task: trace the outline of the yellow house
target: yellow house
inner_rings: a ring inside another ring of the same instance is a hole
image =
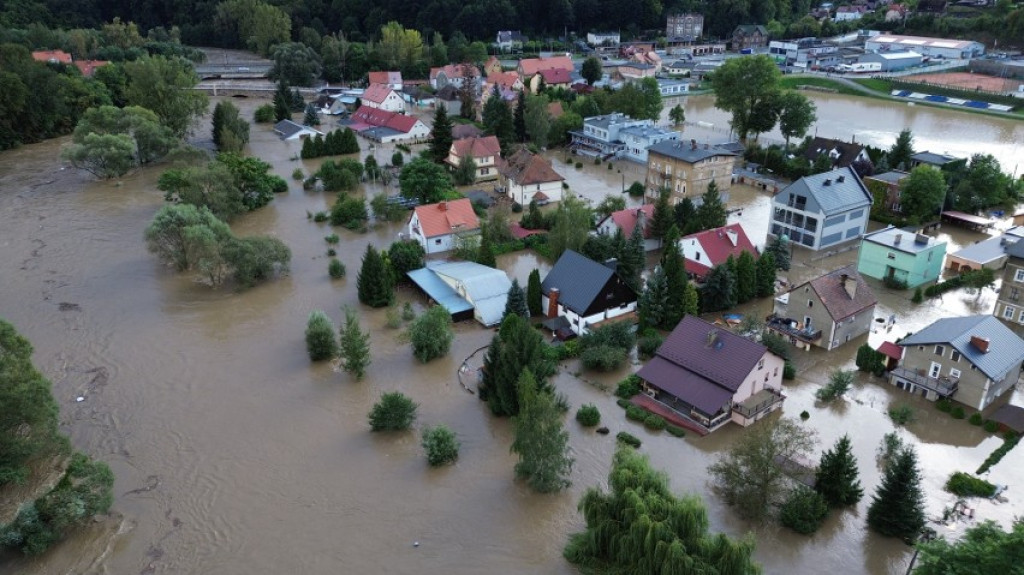
[[[647,174],[645,185],[648,197],[656,199],[660,189],[665,188],[671,190],[672,202],[676,203],[684,197],[695,197],[704,193],[711,181],[715,181],[720,193],[728,191],[732,182],[732,176],[737,156],[734,152],[708,144],[698,145],[695,139],[688,143],[675,140],[665,140],[648,148]]]

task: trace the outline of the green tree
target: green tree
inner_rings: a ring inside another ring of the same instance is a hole
[[[526,293],[519,284],[517,279],[514,278],[510,287],[507,293],[506,305],[501,319],[503,319],[510,314],[518,315],[526,319],[531,318],[531,313],[528,307]]]
[[[323,311],[317,310],[311,313],[308,319],[305,335],[307,350],[311,361],[320,361],[332,359],[338,355],[338,344],[335,334],[335,330],[331,321]]]
[[[310,47],[300,42],[283,42],[274,47],[270,55],[273,64],[268,74],[268,78],[272,80],[282,80],[293,86],[312,86],[320,77],[322,69],[320,56]]]
[[[661,261],[662,267],[665,273],[667,298],[663,320],[658,326],[669,331],[675,327],[687,312],[685,300],[688,286],[690,285],[685,268],[685,260],[681,251],[677,228],[673,225],[666,234]]]
[[[727,213],[716,184],[714,180],[709,182],[706,192],[702,195],[702,203],[696,208],[695,219],[698,223],[698,227],[697,231],[701,231],[718,228],[726,225]]]
[[[304,112],[303,125],[308,126],[320,126],[320,121],[318,112],[314,103],[309,103],[306,107]]]
[[[853,372],[848,370],[843,370],[837,369],[830,373],[828,383],[817,390],[815,394],[816,398],[821,401],[828,402],[842,397],[851,388],[853,381]]]
[[[1014,522],[1009,532],[1005,531],[997,524],[991,521],[985,521],[967,528],[962,538],[952,543],[941,537],[932,541],[917,544],[920,553],[914,575],[972,575],[978,573],[1016,573],[1024,562],[1024,520],[1019,519]]]
[[[770,253],[766,252],[757,260],[756,269],[756,288],[755,293],[756,297],[768,297],[774,295],[775,291],[776,273],[776,266],[774,256]]]
[[[552,259],[557,260],[565,250],[579,251],[586,241],[593,224],[592,212],[580,199],[570,196],[563,199],[554,214],[554,221],[548,236],[548,242]]]
[[[399,179],[401,194],[406,197],[419,199],[422,204],[436,203],[453,196],[454,190],[451,180],[444,167],[420,157],[403,166]]]
[[[665,273],[659,265],[652,272],[646,280],[644,288],[638,300],[639,327],[641,331],[648,328],[655,328],[660,327],[666,323],[665,318],[666,310],[668,306],[669,294],[667,287]],[[682,298],[678,297],[680,304]]]
[[[714,267],[708,274],[702,292],[701,299],[704,305],[704,311],[711,312],[722,311],[730,309],[736,305],[736,278],[729,266],[723,263]]]
[[[620,277],[634,292],[639,293],[642,289],[642,275],[645,265],[646,254],[644,246],[643,226],[638,224],[634,226],[630,237],[621,253],[619,254],[617,272]]]
[[[970,213],[998,205],[1016,201],[1018,194],[1010,176],[1002,172],[1001,167],[997,159],[989,154],[975,154],[970,158],[970,163],[957,183],[953,195],[955,208]]]
[[[827,516],[829,510],[828,505],[820,494],[805,486],[799,485],[791,491],[789,496],[780,508],[779,519],[782,524],[801,534],[810,534],[816,531]]]
[[[429,465],[436,467],[452,463],[458,458],[459,451],[461,446],[454,431],[443,425],[425,428],[423,432],[421,444],[425,451]]]
[[[527,97],[528,90],[524,89],[519,91],[517,98],[517,103],[513,113],[513,125],[516,142],[523,143],[528,138],[526,123]]]
[[[413,321],[409,328],[409,337],[414,356],[424,363],[443,356],[449,352],[454,336],[451,315],[443,306],[434,305]]]
[[[757,295],[757,272],[756,263],[751,253],[747,251],[742,251],[736,261],[736,291],[737,303],[741,304],[751,300]]]
[[[532,316],[539,317],[543,316],[542,303],[542,287],[540,277],[539,270],[535,269],[529,273],[526,295],[528,310]]]
[[[816,473],[815,490],[823,496],[825,500],[830,506],[838,507],[856,504],[863,497],[863,490],[860,484],[856,457],[852,453],[851,442],[848,435],[843,435],[836,443],[833,448],[827,451],[822,455],[818,469]]]
[[[279,78],[273,100],[275,122],[279,122],[288,119],[290,120],[292,115],[291,104],[291,94],[290,87],[284,78]]]
[[[689,197],[683,197],[675,206],[673,210],[674,220],[676,225],[679,229],[680,235],[684,236],[692,234],[700,231],[696,213],[696,208]]]
[[[569,478],[574,460],[569,456],[568,435],[563,426],[561,414],[551,393],[538,389],[537,383],[529,369],[523,371],[517,382],[520,411],[513,419],[514,437],[510,451],[520,457],[515,467],[515,473],[518,478],[524,479],[533,490],[542,493],[557,492],[571,485]]]
[[[942,206],[947,188],[945,179],[940,171],[928,165],[920,165],[912,170],[910,174],[901,183],[901,201],[904,212],[911,221],[921,223],[932,221]]]
[[[395,298],[393,280],[380,254],[372,245],[368,245],[363,257],[361,268],[357,277],[357,288],[359,301],[371,307],[386,307],[392,304]]]
[[[669,112],[669,117],[673,125],[682,125],[685,121],[685,110],[680,104],[676,104]]]
[[[603,66],[601,60],[594,56],[589,56],[583,63],[581,73],[582,76],[586,81],[588,85],[592,86],[603,77]]]
[[[110,106],[101,106],[86,110],[75,129],[71,144],[62,154],[74,167],[85,170],[100,178],[118,177],[141,165],[148,164],[164,157],[177,141],[169,129],[161,125],[159,119],[152,111],[136,106],[121,108]]]
[[[526,133],[531,141],[539,148],[543,149],[547,147],[551,124],[550,116],[548,110],[549,101],[547,96],[543,95],[531,95],[526,98],[525,120],[525,127]]]
[[[434,115],[431,133],[431,138],[428,149],[428,154],[431,160],[439,164],[443,163],[448,156],[453,142],[452,129],[453,128],[451,120],[448,116],[446,106],[438,105]]]
[[[815,444],[815,433],[790,419],[783,418],[778,420],[761,422],[758,433],[745,435],[713,464],[708,469],[713,478],[715,487],[729,505],[735,506],[741,515],[747,518],[760,520],[769,517],[788,494],[786,487],[789,481],[777,461],[805,458]]]
[[[165,58],[161,56],[154,56],[124,63],[124,67],[128,81],[124,96],[130,106],[139,106],[150,110],[156,114],[162,124],[170,129],[175,136],[182,138],[188,133],[194,122],[206,112],[208,105],[208,98],[206,94],[194,89],[199,80],[190,62],[180,58]]]
[[[228,222],[246,210],[241,191],[235,184],[233,176],[227,166],[219,162],[210,162],[203,166],[170,169],[161,174],[156,188],[165,193],[164,200],[208,208],[216,217]]]
[[[391,274],[396,283],[405,281],[407,272],[423,268],[425,265],[425,252],[423,246],[416,241],[411,240],[393,242],[388,249],[388,260],[391,270]]]
[[[372,431],[399,431],[408,429],[416,418],[418,406],[413,400],[399,392],[389,392],[382,395],[380,400],[373,405],[369,414],[369,421]]]
[[[333,225],[339,225],[354,230],[361,229],[368,220],[369,216],[365,202],[362,198],[343,195],[339,195],[335,203],[330,210],[329,222]]]
[[[660,88],[656,79],[652,77],[645,77],[640,82],[639,86],[641,97],[641,112],[637,117],[643,119],[649,119],[653,121],[658,121],[662,112],[663,104]]]
[[[510,314],[505,317],[484,358],[483,378],[480,387],[481,398],[487,401],[492,413],[499,416],[511,416],[519,413],[519,397],[517,389],[519,377],[523,370],[530,370],[542,390],[547,390],[547,380],[554,372],[554,367],[547,358],[545,352],[546,345],[540,332],[532,328],[527,320],[517,314]]]
[[[491,95],[484,104],[482,115],[482,122],[487,134],[496,136],[500,142],[502,151],[507,154],[515,137],[515,131],[512,112],[502,98],[497,86],[495,86]]]
[[[424,44],[420,32],[413,29],[405,29],[399,22],[391,21],[380,28],[380,41],[377,47],[384,65],[386,69],[397,69],[407,73],[422,62],[424,54]]]
[[[216,217],[209,209],[186,204],[164,205],[157,213],[145,231],[145,237],[149,251],[156,254],[163,263],[174,266],[177,271],[185,271],[199,265],[200,255],[196,251],[192,241],[196,234],[204,230],[213,236],[217,245],[231,239],[231,232],[227,225]]]
[[[80,139],[80,142],[68,147],[63,153],[63,157],[70,162],[73,167],[87,171],[100,178],[107,179],[118,177],[127,173],[136,167],[133,157],[135,149],[131,137],[123,134],[103,134],[89,133]]]
[[[490,267],[496,268],[497,264],[489,234],[486,233],[486,226],[483,227],[475,258],[476,263]]]
[[[243,205],[249,210],[254,210],[264,206],[273,200],[274,194],[286,192],[289,184],[282,178],[269,172],[271,165],[263,160],[253,157],[245,157],[232,153],[221,153],[216,157],[216,161],[226,166],[231,174],[235,185],[241,193]]]
[[[869,508],[867,518],[868,526],[881,535],[900,538],[906,541],[914,541],[925,527],[924,498],[920,483],[921,479],[917,464],[917,454],[911,446],[905,446],[897,452],[890,464],[886,466],[881,484],[878,488]]]
[[[865,343],[858,348],[855,363],[859,370],[881,375],[886,370],[885,359],[885,355],[872,348],[869,344]]]
[[[361,330],[356,312],[347,306],[344,310],[345,316],[345,323],[340,329],[339,336],[339,354],[342,361],[342,368],[357,380],[361,380],[364,376],[367,368],[371,362],[369,340],[369,333]]]
[[[911,167],[911,158],[915,152],[913,144],[913,137],[912,132],[908,129],[904,129],[899,134],[895,142],[888,152],[887,156],[889,165],[894,169],[907,170]]]
[[[650,223],[650,235],[662,241],[674,223],[673,218],[673,211],[670,202],[671,191],[666,188],[662,188],[659,192],[654,208]]]
[[[775,265],[776,269],[786,271],[790,270],[791,252],[790,240],[788,238],[784,240],[781,236],[776,236],[771,239],[766,246],[762,259],[766,255],[770,255]]]
[[[452,177],[457,185],[471,185],[475,183],[478,175],[478,167],[474,159],[470,155],[460,159],[459,164],[453,172]]]
[[[806,133],[809,127],[817,120],[815,104],[802,94],[796,91],[786,91],[779,97],[779,129],[785,139],[788,150],[790,138],[802,138]]]
[[[651,469],[648,458],[628,447],[620,447],[615,454],[608,480],[609,493],[597,488],[589,488],[578,505],[586,523],[585,531],[571,535],[563,554],[568,561],[583,568],[611,572],[655,574],[694,573],[715,573],[721,575],[753,575],[761,570],[753,560],[754,542],[750,536],[735,542],[724,535],[713,535],[708,532],[707,513],[700,499],[693,495],[678,497],[670,491],[667,473]]]
[[[686,283],[683,299],[683,310],[686,315],[695,315],[699,314],[701,307],[701,301],[700,294],[696,286],[692,283]]]
[[[238,108],[229,101],[220,101],[215,108],[213,115],[213,141],[218,150],[222,152],[240,152],[249,140],[250,125],[240,115]]]
[[[620,194],[607,194],[603,200],[593,209],[600,219],[609,216],[614,212],[626,209],[626,199]],[[531,206],[535,206],[535,202],[531,202]],[[532,207],[529,209],[533,210],[536,209]]]
[[[754,130],[753,126],[757,124],[766,106],[770,106],[777,101],[780,91],[781,73],[775,62],[767,54],[728,60],[711,75],[712,88],[715,94],[715,106],[732,114],[731,125],[742,141],[746,141],[748,134]]]
[[[264,56],[269,55],[271,47],[278,43],[287,42],[291,37],[291,20],[286,12],[275,6],[259,0],[228,0],[217,5],[216,24],[220,31],[236,38],[247,48]]]
[[[269,237],[248,237],[244,238],[231,238],[222,245],[223,257],[228,266],[232,268],[232,277],[239,285],[248,287],[271,278],[278,273],[287,270],[291,257],[290,249],[277,238]]]

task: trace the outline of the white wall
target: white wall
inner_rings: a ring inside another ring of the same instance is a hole
[[[534,194],[539,191],[547,195],[550,202],[558,202],[562,201],[562,182],[560,181],[524,186],[519,186],[510,181],[508,182],[508,195],[513,201],[525,206],[529,204]]]
[[[713,267],[713,264],[700,242],[693,238],[685,238],[679,240],[680,245],[685,259],[691,260],[709,267]]]

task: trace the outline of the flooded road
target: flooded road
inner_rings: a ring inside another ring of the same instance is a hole
[[[737,536],[753,529],[766,573],[903,573],[910,553],[902,543],[868,534],[864,519],[870,496],[854,510],[833,514],[823,529],[809,539],[775,526],[759,527],[743,522],[708,489],[707,465],[745,431],[731,426],[705,438],[679,439],[627,422],[607,390],[636,365],[615,374],[574,376],[576,365],[564,365],[555,382],[574,407],[595,402],[613,434],[601,437],[566,420],[576,461],[571,490],[552,496],[537,495],[513,479],[510,422],[492,418],[484,405],[460,386],[455,373],[462,359],[490,341],[492,333],[473,323],[459,324],[451,355],[424,365],[416,362],[396,331],[385,328],[385,311],[358,306],[354,283],[366,244],[388,245],[402,224],[383,225],[361,235],[340,228],[339,254],[349,278],[332,282],[327,276],[326,225],[309,222],[306,214],[330,207],[334,195],[306,192],[289,175],[298,166],[310,174],[315,164],[293,160],[299,146],[280,142],[266,126],[253,126],[251,150],[289,180],[291,190],[258,212],[244,216],[231,226],[238,235],[272,234],[292,247],[291,275],[244,292],[212,290],[162,267],[146,250],[141,233],[163,201],[154,184],[161,168],[143,170],[118,182],[97,182],[59,167],[60,139],[0,154],[0,313],[34,343],[36,365],[53,380],[64,426],[76,447],[110,464],[117,477],[114,508],[123,518],[108,529],[85,529],[40,558],[0,557],[0,572],[33,575],[56,573],[148,574],[179,573],[575,573],[560,555],[567,536],[583,526],[575,507],[586,488],[605,483],[617,430],[639,435],[655,466],[668,471],[674,490],[701,494],[707,504],[712,528]],[[813,393],[830,368],[852,364],[857,341],[836,352],[800,354],[801,376],[787,385],[786,417],[808,410],[824,449],[843,433],[852,435],[866,493],[871,494],[879,481],[873,453],[883,434],[893,429],[885,413],[889,404],[912,404],[918,418],[902,435],[917,446],[923,462],[930,516],[952,502],[940,487],[952,470],[973,470],[1000,442],[914,398],[865,378],[845,400],[831,406],[814,405]],[[363,383],[308,361],[302,336],[309,311],[323,308],[337,323],[342,305],[357,306],[363,326],[371,331],[373,362]],[[402,390],[420,404],[417,428],[444,422],[458,433],[463,447],[456,466],[431,470],[421,452],[418,434],[371,435],[365,415],[382,392]],[[948,293],[943,301],[912,306],[907,292],[890,292],[873,283],[881,301],[879,315],[898,314],[893,334],[871,334],[871,343],[917,329],[939,316],[990,310],[995,294]],[[758,242],[767,226],[767,196],[735,190],[730,207],[743,207],[742,220]],[[601,197],[617,190],[618,171],[591,166],[579,170],[569,184]],[[1014,451],[991,471],[990,481],[1024,486],[1020,451]],[[979,503],[978,515],[1005,523],[1024,512],[1019,495],[1012,492],[1009,504]],[[524,285],[530,269],[549,266],[532,254],[508,254],[498,262]],[[793,266],[793,282],[833,268],[855,255],[851,252]],[[763,315],[770,302],[757,302],[742,311]],[[976,239],[945,228],[951,240],[962,244]],[[412,292],[402,292],[399,300],[424,303]],[[239,102],[247,118],[257,102]],[[365,194],[388,193],[381,186],[369,186]]]

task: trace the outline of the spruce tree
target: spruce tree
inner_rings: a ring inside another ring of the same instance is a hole
[[[328,154],[327,145],[322,134],[318,134],[312,138],[313,142],[311,146],[311,151],[314,155],[313,156],[314,158],[323,156]]]
[[[686,312],[684,306],[686,290],[689,283],[685,268],[685,260],[680,249],[678,229],[673,224],[666,233],[661,262],[665,274],[667,299],[665,310],[660,327],[667,330],[674,329]]]
[[[702,298],[704,311],[711,312],[728,310],[736,305],[735,286],[735,278],[728,264],[724,263],[713,268],[708,275],[703,290]]]
[[[617,273],[624,282],[638,294],[641,290],[642,273],[644,269],[645,259],[643,228],[638,222],[635,226],[618,259]]]
[[[766,297],[774,295],[775,290],[776,272],[776,266],[774,257],[770,252],[766,252],[758,259],[756,268],[757,286],[756,293],[757,297]]]
[[[862,498],[863,492],[858,478],[859,474],[856,459],[852,452],[850,438],[845,434],[838,440],[833,448],[827,451],[822,455],[819,467],[816,475],[815,490],[819,492],[830,506],[837,507],[855,504]]]
[[[326,133],[326,135],[323,140],[323,147],[320,151],[322,156],[333,156],[339,154],[339,142],[340,134],[337,129]]]
[[[343,369],[352,375],[356,380],[360,380],[364,377],[366,368],[370,363],[369,333],[361,330],[359,325],[358,318],[354,310],[346,307],[344,310],[345,314],[345,323],[340,330],[339,346]]]
[[[698,315],[700,312],[700,295],[696,286],[692,283],[686,283],[683,301],[683,310],[686,315]]]
[[[700,231],[699,222],[696,215],[696,208],[689,197],[685,197],[674,207],[673,214],[675,223],[679,230],[681,236],[689,235]]]
[[[230,103],[222,101],[215,106],[212,116],[212,139],[215,146],[219,149],[222,145],[222,137],[228,118],[228,111],[225,105]]]
[[[517,382],[520,410],[514,419],[514,439],[510,451],[520,456],[515,468],[516,476],[525,480],[533,490],[543,493],[557,492],[567,487],[572,483],[568,480],[574,461],[569,455],[568,435],[563,426],[562,417],[550,392],[540,390],[535,379],[529,369],[524,369]]]
[[[776,269],[787,271],[790,269],[790,247],[789,242],[792,240],[783,241],[781,237],[776,236],[769,242],[765,249],[765,255],[770,254],[773,258]]]
[[[279,122],[286,119],[290,119],[292,114],[291,105],[291,96],[289,86],[282,78],[278,83],[273,100],[275,115],[275,121]]]
[[[385,307],[392,304],[395,298],[393,281],[381,255],[372,245],[368,245],[362,260],[362,265],[357,277],[357,289],[359,301],[374,308]]]
[[[355,132],[350,128],[345,128],[339,139],[339,147],[336,153],[339,154],[347,154],[358,153],[360,149]]]
[[[527,320],[516,314],[509,314],[502,322],[499,332],[495,335],[484,359],[483,377],[480,388],[481,398],[487,401],[492,413],[499,416],[515,416],[519,411],[517,384],[520,375],[524,369],[528,369],[533,373],[540,390],[548,391],[547,378],[554,373],[554,367],[547,358],[545,352],[546,345],[539,331],[532,328]]]
[[[321,361],[334,358],[338,353],[338,344],[334,334],[334,327],[327,315],[322,311],[316,310],[309,315],[305,336],[308,354],[311,361]]]
[[[708,185],[707,190],[702,196],[702,203],[696,210],[695,218],[697,221],[698,229],[694,231],[700,231],[717,228],[726,225],[726,210],[718,190],[717,185],[713,179]]]
[[[882,535],[901,538],[905,541],[915,541],[925,524],[924,507],[924,499],[920,484],[920,475],[917,465],[917,456],[912,447],[907,446],[901,449],[886,468],[881,484],[878,488],[868,511],[867,521],[870,528]]]
[[[303,123],[306,126],[320,126],[320,121],[319,114],[315,104],[309,103],[305,108]]]
[[[665,273],[659,265],[653,271],[646,280],[644,289],[638,301],[639,328],[642,331],[648,328],[655,328],[663,326],[666,322],[665,315],[668,302],[668,293]],[[682,303],[681,293],[678,302]]]
[[[443,163],[445,159],[449,154],[453,142],[452,131],[452,122],[448,116],[446,107],[440,104],[435,111],[429,148],[429,156],[435,163]]]
[[[539,270],[535,269],[529,274],[527,289],[527,300],[528,308],[532,316],[539,317],[543,315],[542,304],[542,284],[540,278]]]
[[[476,263],[490,267],[495,268],[497,265],[490,238],[488,233],[486,233],[486,229],[482,229],[481,232],[480,241],[477,252]]]
[[[512,114],[508,106],[501,96],[497,86],[495,86],[491,96],[487,99],[483,110],[482,119],[486,132],[497,137],[500,143],[503,155],[508,152],[515,137]]]
[[[511,314],[519,315],[525,319],[530,319],[531,313],[527,304],[527,297],[525,292],[520,286],[517,279],[513,279],[510,287],[507,293],[507,300],[502,319]]]
[[[663,241],[674,222],[674,214],[669,202],[671,191],[666,188],[662,188],[659,192],[658,199],[656,200],[650,224],[650,235]],[[660,245],[664,248],[664,242]]]
[[[513,116],[513,123],[515,138],[517,142],[525,142],[527,138],[527,134],[525,118],[526,106],[526,90],[521,90],[518,95],[517,104]]]
[[[736,294],[738,303],[745,303],[754,298],[757,294],[757,278],[756,263],[751,253],[744,250],[736,260]]]
[[[300,156],[303,159],[311,159],[315,157],[313,147],[313,140],[310,138],[304,138],[303,141]]]

